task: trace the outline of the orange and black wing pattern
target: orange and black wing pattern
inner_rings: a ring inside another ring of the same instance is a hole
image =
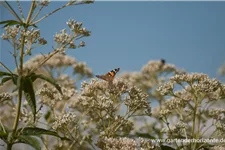
[[[119,68],[112,70],[106,74],[104,75],[96,75],[96,77],[102,79],[106,81],[110,81],[109,82],[113,81],[114,78],[117,73],[118,71],[119,73],[120,68]]]

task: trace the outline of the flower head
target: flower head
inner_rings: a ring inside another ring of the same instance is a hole
[[[75,123],[76,123],[76,114],[71,112],[70,112],[63,114],[56,117],[56,120],[53,124],[52,128],[56,130],[62,130],[65,129],[63,128],[68,129],[69,126]]]

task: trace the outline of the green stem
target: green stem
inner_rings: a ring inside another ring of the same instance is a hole
[[[22,98],[22,79],[23,71],[22,73],[23,67],[23,54],[24,48],[25,36],[22,36],[21,44],[20,55],[20,70],[18,71],[19,75],[19,83],[17,83],[18,85],[17,84],[18,88],[18,102],[16,110],[16,115],[13,125],[13,129],[11,137],[10,136],[10,141],[8,145],[7,149],[11,150],[12,146],[14,142],[14,137],[16,133],[19,121],[20,113]],[[25,30],[26,32],[26,29]]]
[[[9,143],[7,146],[7,150],[11,150],[12,148],[12,143]]]
[[[38,20],[37,20],[31,24],[36,24],[42,20],[46,18],[56,12],[68,6],[73,4],[74,3],[76,2],[74,1],[75,2],[70,3],[72,2],[69,2],[62,6],[56,9],[48,14],[44,16]]]
[[[10,11],[13,16],[14,14],[14,18],[15,16],[21,24],[22,22],[22,20],[20,18],[11,6],[7,1],[3,1],[6,3],[0,3]]]
[[[11,135],[9,143],[7,147],[7,150],[11,150],[12,149],[12,145],[13,145],[15,138],[14,140],[16,133],[19,121],[20,113],[22,98],[22,87],[20,86],[18,90],[18,102],[16,110],[16,117],[14,121],[12,134]],[[22,83],[22,79],[19,81],[21,86]]]
[[[12,136],[14,136],[17,129],[18,124],[20,115],[20,111],[22,99],[22,89],[20,86],[18,93],[18,102],[16,112],[16,116],[13,126],[13,131]]]
[[[31,18],[33,14],[35,7],[35,3],[37,2],[33,1],[32,2],[28,16],[26,20],[26,25],[29,25]]]
[[[14,121],[13,128],[12,136],[14,136],[15,133],[17,129],[19,118],[20,114],[20,110],[22,98],[22,89],[21,84],[22,80],[19,81],[20,86],[18,90],[18,101],[16,113],[16,117]],[[20,77],[18,78],[22,77],[23,73],[23,58],[24,60],[23,56],[24,48],[25,41],[25,37],[23,34],[22,39],[21,45],[20,56],[20,68],[19,73],[18,71]],[[26,28],[25,31],[26,33]]]
[[[9,73],[13,74],[10,70],[10,69],[5,66],[1,61],[0,64],[5,70],[7,70]]]
[[[25,41],[25,37],[26,36],[22,35],[22,39],[20,53],[20,68],[19,66],[20,70],[18,71],[19,75],[21,75],[22,77],[23,71],[23,64],[24,56],[23,58],[24,54],[24,47]],[[28,29],[25,29],[25,33],[26,31]]]

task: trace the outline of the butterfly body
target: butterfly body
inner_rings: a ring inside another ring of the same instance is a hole
[[[106,81],[112,82],[114,78],[117,73],[118,71],[119,73],[120,68],[119,68],[112,70],[107,73],[104,75],[96,75],[96,77],[102,79]]]

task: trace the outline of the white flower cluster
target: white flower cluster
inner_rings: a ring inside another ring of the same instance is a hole
[[[58,47],[63,47],[62,52],[64,52],[64,48],[71,48],[74,49],[78,47],[83,47],[85,46],[85,42],[83,41],[82,40],[78,46],[77,47],[75,43],[74,44],[74,40],[76,40],[86,36],[90,36],[90,33],[92,33],[85,28],[81,26],[84,24],[82,23],[72,19],[67,22],[66,23],[70,29],[71,33],[67,33],[67,30],[65,29],[61,30],[60,33],[56,33],[54,37],[54,41],[58,44]],[[68,47],[67,46],[68,44]]]
[[[221,108],[212,108],[209,110],[208,111],[209,116],[210,116],[215,119],[220,120],[222,120],[224,118],[225,114],[225,109]]]
[[[161,116],[165,116],[170,115],[168,114],[172,112],[168,109],[162,109],[161,111],[160,109],[160,114]]]
[[[145,74],[149,74],[150,75],[158,73],[169,72],[167,73],[173,72],[177,74],[180,74],[185,73],[181,70],[178,70],[174,65],[168,64],[165,63],[165,60],[162,60],[158,61],[149,61],[148,64],[147,64],[142,68],[141,72]]]
[[[138,150],[137,148],[137,144],[135,140],[134,139],[123,137],[125,138],[104,138],[103,142],[105,143],[105,149],[110,150]]]
[[[11,101],[13,98],[11,94],[7,92],[2,92],[4,93],[0,93],[0,102],[9,101]]]
[[[160,150],[160,146],[159,148],[157,145],[156,146],[154,142],[153,144],[150,140],[142,138],[139,138],[140,146],[140,150],[154,150],[152,149],[156,150]]]
[[[18,35],[20,30],[20,26],[15,26],[17,25],[13,26],[6,26],[4,29],[6,33],[5,34],[3,33],[1,37],[3,40],[16,39],[17,35]]]
[[[69,88],[75,88],[75,80],[70,77],[69,75],[63,74],[59,76],[56,80],[58,84],[64,87]]]
[[[145,109],[145,113],[150,116],[151,114],[151,112],[150,103],[147,101],[148,95],[142,92],[143,91],[135,86],[132,86],[130,89],[129,87],[128,96],[126,96],[124,103],[129,109],[130,110],[128,111],[135,112],[136,110]]]
[[[146,99],[147,95],[142,92],[141,90],[136,87],[130,86],[126,83],[124,81],[115,79],[113,83],[111,84],[102,80],[100,80],[92,79],[89,83],[85,82],[82,83],[81,92],[80,96],[79,97],[79,101],[80,105],[86,109],[88,108],[94,112],[95,112],[95,109],[102,110],[104,110],[108,112],[114,112],[115,110],[116,105],[112,105],[112,104],[116,104],[122,100],[124,100],[124,104],[129,108],[129,111],[135,112],[139,110],[145,110],[149,115],[151,111],[149,104]]]
[[[136,86],[141,89],[152,97],[157,97],[158,95],[156,90],[155,92],[155,88],[159,85],[165,82],[167,75],[176,74],[180,74],[185,73],[181,70],[177,69],[174,65],[168,64],[166,64],[164,60],[159,60],[161,61],[150,61],[142,68],[140,72],[124,73],[121,76],[123,79],[127,81],[131,84]],[[173,88],[173,84],[169,82],[168,87],[169,88]]]
[[[56,43],[64,45],[70,43],[72,41],[73,37],[72,35],[68,34],[66,29],[63,29],[59,32],[61,33],[56,33],[54,37],[54,40]]]
[[[77,62],[75,58],[73,57],[61,54],[56,54],[44,64],[42,68],[38,68],[40,69],[38,70],[43,72],[46,67],[50,68],[48,69],[50,70],[54,68],[59,68],[66,67],[64,68],[70,67],[72,66],[74,70],[74,74],[80,74],[81,76],[85,76],[92,77],[93,75],[93,74],[90,68],[87,67],[85,63],[81,62]],[[26,70],[28,71],[35,67],[39,65],[39,63],[43,60],[45,56],[41,55],[35,55],[37,56],[33,57],[26,62],[24,64],[24,71]]]
[[[33,113],[28,109],[24,108],[21,110],[21,114],[20,119],[21,120],[25,123],[27,123],[28,127],[29,125],[34,126],[34,124],[38,122],[38,121],[43,115],[43,113],[39,111],[39,112],[35,114],[36,119],[34,123],[34,117]]]
[[[156,150],[160,150],[158,149],[160,148],[155,145],[149,140],[142,138],[137,139],[137,140],[130,138],[124,137],[116,138],[108,137],[110,138],[106,137],[104,138],[99,140],[97,144],[101,149],[114,150],[139,150],[137,149],[144,150],[149,150],[153,149]]]
[[[221,146],[215,146],[210,149],[214,150],[225,150],[225,147]]]
[[[36,91],[36,95],[39,95],[40,97],[40,103],[41,103],[53,108],[56,104],[57,102],[62,100],[63,98],[62,96],[57,89],[44,83],[42,87],[41,89],[40,87],[40,89]]]
[[[220,121],[218,121],[214,124],[218,132],[219,131],[221,134],[222,132],[222,136],[224,134],[225,130],[225,123]]]
[[[71,112],[69,112],[64,114],[63,114],[57,117],[56,116],[56,120],[53,124],[52,128],[56,130],[57,130],[64,129],[62,128],[68,129],[68,126],[71,124],[76,123],[76,114]]]
[[[44,104],[50,107],[54,108],[57,103],[58,102],[64,100],[62,101],[66,101],[70,99],[76,92],[74,88],[69,88],[61,87],[62,93],[64,94],[60,94],[60,93],[57,89],[52,86],[51,86],[46,83],[44,83],[42,87],[38,91],[37,89],[36,95],[39,95],[40,97],[40,103]]]
[[[187,123],[180,121],[179,121],[174,125],[170,125],[169,129],[168,127],[166,127],[162,128],[161,131],[163,133],[167,133],[167,135],[171,135],[171,134],[175,136],[175,135],[178,136],[184,134],[184,133],[186,130],[188,126]]]
[[[72,64],[74,65],[72,66],[74,71],[73,73],[76,74],[74,73],[79,73],[79,74],[84,76],[91,77],[93,76],[92,70],[86,66],[86,63],[81,62],[79,63]]]
[[[24,38],[24,43],[26,48],[25,53],[27,55],[31,55],[31,51],[33,48],[34,47],[33,44],[36,43],[43,45],[47,43],[47,41],[43,38],[40,37],[40,30],[35,30],[34,28],[28,29],[23,29],[18,25],[14,25],[16,26],[9,26],[5,27],[5,33],[3,33],[1,37],[2,37],[3,40],[6,40],[12,44],[13,44],[15,49],[17,50],[22,46],[20,46],[22,42],[21,41],[23,36]]]
[[[166,83],[162,85],[157,88],[157,91],[160,92],[161,95],[171,95],[169,94],[173,93],[174,85],[175,83],[173,81],[170,81],[166,82]]]
[[[194,90],[197,94],[212,94],[210,93],[215,92],[219,89],[220,89],[222,93],[220,94],[224,94],[223,89],[224,91],[223,86],[218,80],[214,79],[210,79],[208,76],[204,74],[193,73],[191,74],[186,74],[176,75],[170,78],[170,80],[163,85],[158,88],[157,90],[163,95],[173,95],[174,91],[173,90],[175,86],[175,83],[182,86],[183,88],[186,84],[190,85],[185,87],[185,90],[187,90],[190,92],[194,92],[190,90]],[[209,95],[205,95],[207,96]]]
[[[183,109],[188,101],[188,100],[183,99],[174,97],[173,97],[169,99],[164,103],[166,104],[164,104],[166,108],[172,111],[173,110],[179,109]]]

